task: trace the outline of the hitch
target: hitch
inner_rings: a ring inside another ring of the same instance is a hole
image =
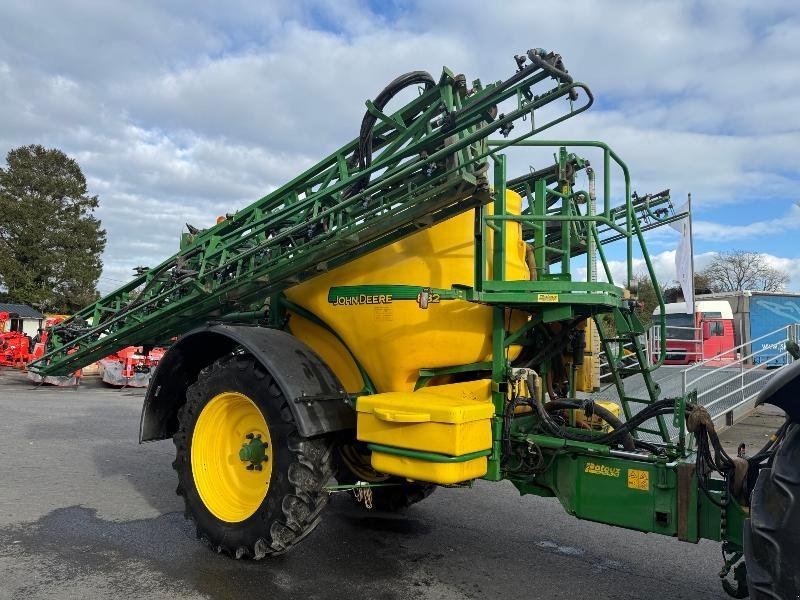
[[[352,491],[357,502],[364,504],[367,509],[373,509],[373,488],[382,487],[392,487],[402,485],[398,483],[371,483],[363,481],[358,481],[353,484],[336,485],[326,486],[322,489],[329,494]]]

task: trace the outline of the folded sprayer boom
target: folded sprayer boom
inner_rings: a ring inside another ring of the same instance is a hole
[[[30,368],[44,374],[63,374],[90,363],[126,346],[161,344],[203,322],[243,311],[263,311],[265,299],[270,295],[489,200],[486,139],[495,132],[508,133],[517,121],[530,116],[530,128],[516,139],[525,139],[589,108],[593,99],[586,85],[574,82],[564,69],[559,56],[539,49],[528,51],[528,60],[518,60],[519,70],[506,80],[483,86],[476,80],[469,89],[465,78],[445,69],[438,83],[417,71],[398,78],[373,102],[368,101],[361,135],[287,184],[211,228],[185,234],[178,253],[54,328],[45,356]],[[421,86],[420,96],[393,114],[387,115],[381,109],[396,92],[407,86]],[[557,116],[534,126],[535,111],[560,99],[568,109]],[[497,115],[497,104],[516,97],[517,109]],[[551,78],[556,84],[542,94],[533,92],[533,86]],[[582,104],[575,106],[579,89],[585,91]]]

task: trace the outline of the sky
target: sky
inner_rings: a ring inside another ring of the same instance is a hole
[[[800,7],[795,0],[750,2],[610,1],[391,1],[202,2],[19,1],[0,2],[0,154],[31,142],[62,149],[79,162],[101,204],[97,213],[109,235],[99,290],[108,292],[130,279],[135,265],[154,265],[175,252],[185,221],[201,228],[267,194],[357,135],[365,103],[398,74],[423,68],[438,77],[443,65],[485,83],[506,78],[515,71],[513,56],[536,46],[560,52],[573,77],[589,85],[597,100],[591,109],[548,132],[547,137],[604,140],[629,164],[634,189],[643,194],[669,188],[677,206],[692,194],[696,267],[700,270],[716,252],[741,249],[763,253],[768,263],[791,274],[790,289],[800,290],[800,170]],[[673,280],[677,232],[665,227],[647,233],[647,243],[661,282]],[[510,165],[521,173],[547,159],[514,155]],[[613,272],[622,273],[622,248],[609,250]]]

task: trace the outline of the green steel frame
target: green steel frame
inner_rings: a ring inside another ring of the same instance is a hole
[[[488,458],[487,480],[509,479],[521,493],[557,497],[569,513],[581,518],[642,531],[664,534],[690,542],[706,539],[722,541],[724,551],[731,554],[727,569],[741,558],[743,521],[748,512],[729,496],[722,481],[712,481],[710,489],[702,493],[694,467],[695,455],[687,449],[685,415],[687,398],[675,398],[673,427],[678,430],[677,444],[664,417],[659,415],[652,426],[638,426],[633,435],[659,439],[660,454],[615,451],[606,445],[563,439],[537,433],[537,418],[531,415],[514,418],[509,442],[519,456],[532,453],[546,466],[533,474],[503,451],[503,424],[508,405],[508,384],[514,367],[507,359],[509,346],[529,343],[526,338],[537,324],[592,318],[597,322],[626,420],[659,398],[660,391],[651,374],[662,363],[665,351],[662,344],[659,359],[652,365],[638,339],[644,331],[635,314],[635,305],[614,282],[602,247],[612,241],[625,241],[629,282],[632,277],[632,261],[637,244],[652,281],[657,281],[643,236],[645,219],[648,229],[684,216],[655,211],[670,200],[666,192],[641,199],[632,196],[627,165],[604,143],[588,141],[528,141],[518,145],[560,147],[556,167],[508,181],[505,155],[494,152],[494,204],[491,216],[482,206],[476,208],[474,285],[460,285],[451,290],[433,290],[443,299],[464,299],[493,307],[492,346],[493,361],[419,371],[418,389],[439,375],[478,371],[491,374],[495,416],[493,420],[493,446]],[[567,152],[567,147],[599,147],[604,156],[602,209],[594,215],[588,192],[573,190],[574,179],[565,167],[588,168],[588,162]],[[535,281],[505,281],[505,230],[509,222],[521,223],[526,241],[533,246],[536,269]],[[383,285],[332,289],[330,299],[362,293],[397,293],[398,299],[417,300],[420,288]],[[625,179],[624,205],[611,207],[611,164],[618,166]],[[373,449],[436,462],[451,462],[465,459],[381,446]],[[528,206],[519,216],[507,213],[505,190],[511,187],[528,198]],[[626,394],[623,375],[636,374],[643,376],[648,397],[636,398]],[[620,367],[622,355],[611,351],[613,341],[634,343],[636,367]],[[587,253],[587,281],[574,281],[569,271],[571,258]],[[532,318],[517,331],[507,331],[508,309],[527,311]],[[607,282],[593,282],[590,250],[599,253]],[[485,230],[493,234],[491,278],[487,278]],[[604,335],[600,315],[611,314],[615,325],[615,336]],[[549,265],[559,263],[562,272],[550,274]],[[489,146],[507,146],[506,141],[488,141]],[[546,227],[551,221],[560,225],[554,232]],[[657,291],[659,306],[663,307],[663,299]],[[603,237],[599,228],[612,233]],[[547,367],[546,363],[538,366],[542,373]]]
[[[633,435],[658,439],[659,455],[620,451],[589,441],[574,441],[538,433],[536,416],[515,416],[510,435],[511,455],[504,453],[503,425],[508,407],[508,384],[514,367],[507,359],[510,346],[528,344],[531,331],[539,324],[595,318],[626,419],[630,419],[642,407],[657,401],[660,392],[651,374],[662,363],[665,350],[662,344],[659,360],[651,364],[638,341],[643,329],[635,314],[634,304],[614,282],[602,247],[612,241],[624,241],[628,258],[628,278],[632,277],[631,263],[636,244],[655,283],[655,275],[643,236],[643,219],[650,228],[685,216],[654,212],[670,200],[665,192],[642,200],[632,196],[627,165],[605,144],[596,141],[527,141],[519,145],[559,147],[556,167],[512,180],[515,189],[526,197],[529,205],[519,216],[507,213],[505,190],[509,187],[504,154],[494,153],[494,214],[476,206],[474,285],[459,285],[450,290],[427,289],[444,300],[465,300],[489,305],[493,310],[492,361],[432,369],[420,369],[417,390],[439,375],[479,372],[491,374],[495,416],[492,422],[493,444],[490,452],[456,457],[371,444],[370,449],[433,462],[459,462],[486,454],[488,461],[487,481],[509,480],[524,494],[557,497],[567,512],[578,517],[617,526],[671,536],[691,543],[703,539],[720,540],[727,555],[725,574],[741,559],[743,524],[748,512],[730,496],[722,481],[712,480],[709,489],[702,493],[695,467],[695,455],[687,448],[685,414],[688,398],[675,398],[673,426],[678,432],[676,444],[664,416],[655,417],[653,426],[640,425]],[[574,174],[566,178],[565,164],[588,170],[589,163],[566,151],[570,147],[599,147],[604,156],[602,209],[593,215],[589,192],[573,190]],[[531,281],[505,281],[505,230],[509,222],[521,223],[526,241],[532,245],[536,260],[536,279]],[[392,294],[394,300],[418,301],[422,287],[389,284],[331,288],[328,299],[333,302],[362,294]],[[571,258],[587,253],[587,279],[593,279],[589,249],[598,253],[608,282],[574,281],[569,271]],[[611,164],[617,165],[626,180],[624,205],[611,207]],[[609,345],[614,341],[633,341],[637,366],[623,368]],[[648,398],[635,398],[625,393],[624,375],[636,373],[645,379]],[[507,331],[508,309],[527,311],[532,317],[516,331]],[[610,314],[615,322],[615,337],[604,336],[600,316]],[[532,473],[519,457],[532,454],[540,458],[542,470]],[[487,247],[484,232],[492,234],[491,278],[487,278]],[[561,273],[549,273],[550,264],[561,264]],[[549,221],[560,225],[556,231],[547,231]],[[543,374],[547,366],[545,362],[537,366]],[[489,147],[506,143],[489,140]],[[599,227],[613,234],[601,236]]]
[[[524,191],[528,199],[528,208],[519,215],[508,214],[506,207],[506,156],[494,153],[494,213],[488,216],[481,206],[475,210],[483,225],[475,231],[490,229],[493,234],[492,279],[485,277],[486,253],[482,232],[475,236],[475,287],[465,289],[465,299],[492,305],[494,312],[492,337],[493,345],[492,380],[496,389],[493,393],[496,415],[503,416],[508,395],[502,383],[509,380],[511,365],[505,358],[508,349],[505,312],[509,308],[519,308],[530,312],[534,321],[545,323],[591,318],[596,320],[626,418],[636,414],[631,404],[647,405],[657,401],[660,391],[652,378],[652,371],[664,361],[665,345],[661,346],[659,359],[652,366],[639,340],[643,330],[633,310],[633,305],[614,284],[597,230],[598,223],[617,233],[626,242],[628,283],[633,279],[632,269],[634,241],[638,243],[652,281],[656,279],[632,200],[629,171],[626,165],[605,143],[591,141],[549,141],[527,140],[518,142],[518,146],[560,147],[554,176],[532,174],[524,183]],[[536,279],[532,281],[505,281],[505,231],[508,222],[522,223],[524,231],[530,231],[536,268]],[[586,168],[589,163],[567,152],[566,144],[576,147],[595,147],[603,150],[603,187],[602,210],[593,215],[589,192],[573,190],[574,174],[566,166]],[[626,394],[619,366],[620,355],[614,356],[597,316],[611,312],[616,322],[617,340],[631,342],[636,350],[637,366],[627,372],[640,374],[645,380],[648,398],[634,398]],[[590,238],[601,258],[608,283],[594,282],[591,257],[587,251],[587,282],[574,281],[570,274],[570,261],[578,250],[588,248]],[[625,204],[613,214],[624,214],[622,223],[612,217],[611,176],[612,161],[622,170],[625,182]],[[501,421],[499,417],[495,423],[495,448],[490,459],[488,479],[502,478]],[[656,434],[667,444],[671,438],[666,422],[659,415],[656,430],[640,428],[641,433]],[[559,246],[548,245],[547,224],[553,222],[560,224]],[[561,273],[550,275],[548,257],[557,257],[561,265]],[[507,141],[490,141],[489,147],[508,147]],[[654,285],[662,314],[664,302],[658,286]],[[585,215],[581,213],[579,200],[586,205]],[[663,317],[659,322],[663,331],[665,324]],[[523,188],[517,179],[517,189]],[[548,178],[554,186],[548,188]],[[573,229],[576,224],[583,230]]]

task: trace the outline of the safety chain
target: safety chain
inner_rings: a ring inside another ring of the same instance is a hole
[[[725,479],[725,484],[726,484],[721,492],[720,499],[720,531],[721,539],[726,539],[727,533],[728,514],[727,514],[729,503],[729,484],[727,476]]]
[[[356,501],[364,504],[367,509],[373,509],[373,490],[369,487],[355,487],[353,491]]]

